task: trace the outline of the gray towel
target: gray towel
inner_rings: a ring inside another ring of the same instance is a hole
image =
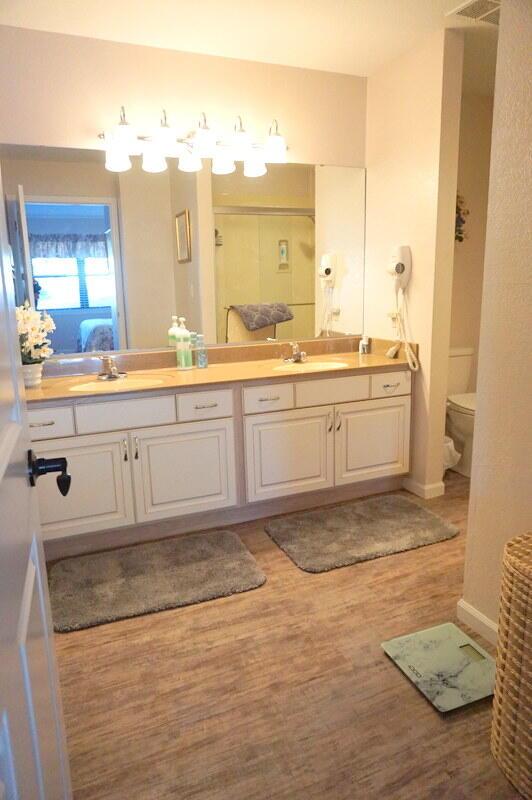
[[[241,318],[247,330],[253,331],[293,319],[293,314],[285,303],[277,302],[278,303],[233,305],[229,307],[236,311]]]

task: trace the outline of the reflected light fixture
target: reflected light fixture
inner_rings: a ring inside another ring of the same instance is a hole
[[[277,119],[273,119],[271,127],[270,125],[269,134],[265,147],[266,155],[266,161],[270,163],[286,163],[287,157],[287,148],[285,139],[279,132],[279,128]]]
[[[145,172],[154,173],[164,172],[167,168],[166,158],[161,150],[157,141],[151,140],[144,140],[143,145],[142,168]]]
[[[232,151],[227,145],[218,145],[212,161],[212,173],[218,175],[225,175],[233,173],[236,168],[235,162],[233,158]]]
[[[266,174],[267,170],[265,162],[264,149],[255,146],[251,148],[247,157],[244,161],[244,176],[252,178],[260,177]]]
[[[178,169],[181,171],[190,173],[200,171],[203,165],[200,157],[195,153],[191,147],[186,147],[179,157],[178,164]]]

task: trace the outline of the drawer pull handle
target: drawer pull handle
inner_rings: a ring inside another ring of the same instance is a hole
[[[29,424],[29,428],[33,428],[48,427],[53,426],[55,425],[55,421],[51,420],[53,421],[39,422],[30,422]]]
[[[332,432],[333,428],[333,416],[332,412],[329,412],[328,415],[328,431],[329,433]]]
[[[280,396],[270,396],[268,397],[262,397],[258,398],[259,402],[272,402],[281,400]]]
[[[134,459],[137,460],[139,459],[139,441],[138,437],[134,437],[135,448]]]
[[[342,423],[342,418],[340,412],[337,411],[336,414],[337,423],[336,427],[336,431],[338,431],[341,429]]]
[[[127,462],[129,457],[128,456],[128,451],[127,440],[123,438],[123,458],[124,462]]]
[[[214,403],[197,404],[193,407],[197,410],[200,410],[214,408],[218,406],[218,402],[212,402]]]
[[[400,382],[398,382],[394,384],[388,384],[390,383],[384,384],[383,385],[383,389],[385,389],[385,390],[398,388],[400,386]]]

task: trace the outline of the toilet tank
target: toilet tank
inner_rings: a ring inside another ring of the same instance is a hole
[[[465,347],[450,348],[449,357],[447,396],[468,392],[470,388],[469,383],[473,361],[474,349]]]

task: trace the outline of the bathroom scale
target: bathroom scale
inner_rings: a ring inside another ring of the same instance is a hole
[[[435,707],[439,711],[444,713],[492,695],[495,681],[495,661],[484,649],[452,623],[447,623],[386,641],[381,644],[384,651]]]

